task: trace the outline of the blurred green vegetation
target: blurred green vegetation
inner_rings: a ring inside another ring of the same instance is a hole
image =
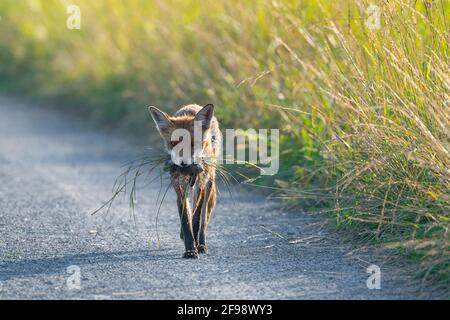
[[[1,0],[0,5],[0,82],[3,92],[24,96],[51,98],[61,109],[81,114],[103,125],[120,127],[139,137],[147,137],[152,126],[146,113],[146,106],[153,105],[169,110],[188,103],[214,103],[223,128],[281,128],[281,172],[265,184],[290,204],[306,206],[327,212],[341,229],[368,243],[380,244],[415,257],[424,284],[431,283],[438,290],[448,291],[450,280],[449,228],[450,224],[450,159],[449,44],[450,4],[448,0],[426,1],[315,1],[311,0],[273,1],[210,1],[78,0],[73,2],[81,7],[81,30],[66,29],[67,8],[72,2],[60,0]],[[380,8],[381,24],[379,29],[368,29],[367,20],[372,13],[367,11],[371,2]]]

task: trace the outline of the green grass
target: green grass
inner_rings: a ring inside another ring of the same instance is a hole
[[[152,126],[146,112],[146,106],[153,105],[169,110],[186,103],[214,103],[224,128],[281,128],[281,169],[278,176],[263,182],[289,203],[327,212],[340,228],[363,242],[391,247],[393,253],[407,253],[418,266],[418,272],[424,284],[448,293],[450,282],[449,228],[450,224],[450,104],[449,51],[450,1],[370,1],[381,8],[381,29],[369,30],[366,25],[368,1],[212,1],[76,0],[82,12],[82,30],[66,29],[66,1],[46,0],[23,1],[3,0],[0,4],[0,83],[4,90],[20,95],[50,98],[63,110],[77,112],[104,125],[119,127],[140,137],[148,136]]]

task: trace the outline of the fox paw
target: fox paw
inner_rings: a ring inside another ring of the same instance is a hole
[[[207,247],[206,244],[201,244],[203,245],[199,245],[198,248],[198,252],[202,254],[206,254],[208,250],[207,251]]]
[[[183,258],[188,259],[198,259],[199,255],[198,257],[198,252],[194,250],[188,250],[183,254]]]

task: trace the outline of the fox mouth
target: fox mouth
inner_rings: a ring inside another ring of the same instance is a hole
[[[204,170],[203,165],[200,163],[193,163],[189,165],[185,165],[183,166],[177,165],[170,160],[167,162],[167,166],[170,172],[173,173],[177,172],[183,175],[187,175],[191,176],[196,175],[203,172]]]

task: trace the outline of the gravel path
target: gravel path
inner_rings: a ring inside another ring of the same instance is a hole
[[[0,299],[30,299],[222,299],[373,299],[412,298],[416,296],[408,275],[399,268],[388,266],[380,254],[352,250],[347,245],[341,245],[319,218],[300,212],[285,212],[274,202],[266,201],[262,196],[235,190],[233,200],[223,188],[213,220],[209,228],[209,254],[197,260],[182,260],[183,245],[179,237],[179,223],[174,194],[170,191],[162,207],[159,222],[160,247],[158,247],[155,229],[156,199],[161,183],[153,183],[139,191],[135,224],[124,199],[115,204],[109,213],[91,216],[90,213],[109,197],[114,179],[121,171],[120,166],[141,150],[143,146],[131,146],[126,141],[102,132],[96,132],[51,111],[31,107],[6,99],[0,99]],[[382,275],[381,290],[369,290],[366,285],[367,278],[366,267],[372,264],[380,265]],[[80,288],[72,281],[80,275]]]

